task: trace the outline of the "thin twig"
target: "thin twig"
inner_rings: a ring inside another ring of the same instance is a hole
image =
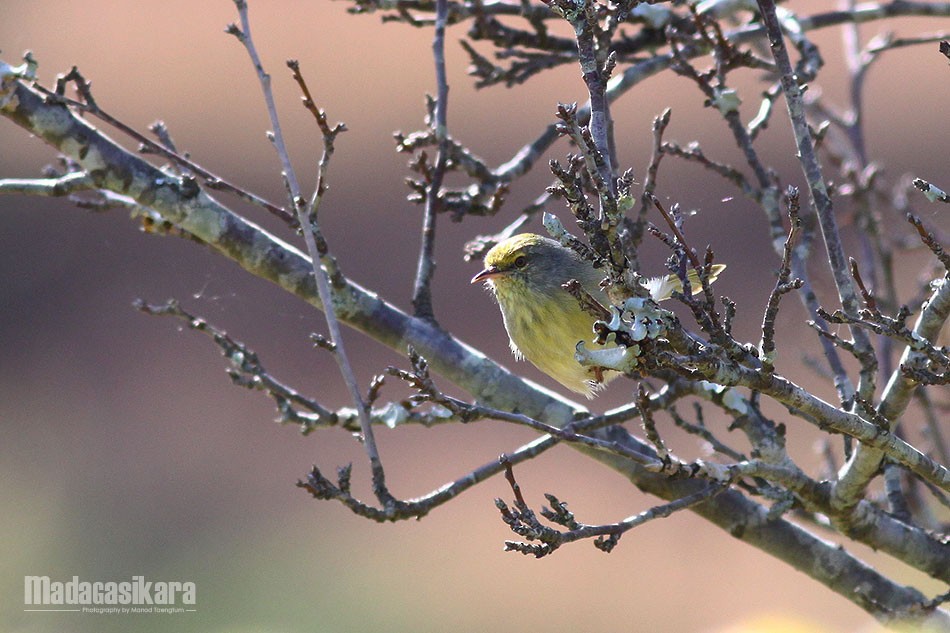
[[[841,242],[836,219],[819,162],[817,158],[803,107],[802,90],[790,61],[773,0],[757,0],[764,25],[766,29],[774,58],[779,69],[789,115],[797,143],[799,159],[808,184],[812,202],[818,217],[822,235],[842,306],[849,313],[856,314],[859,307],[852,279],[849,275],[848,261]],[[864,332],[852,327],[852,336],[857,347],[863,352],[871,350],[870,342]],[[858,389],[863,394],[873,394],[873,377],[863,372],[863,383]]]
[[[142,300],[137,300],[133,305],[139,310],[150,315],[175,317],[187,323],[189,328],[206,334],[220,347],[223,354],[235,367],[228,372],[234,383],[247,388],[264,390],[276,401],[281,415],[280,422],[299,422],[303,427],[330,426],[338,425],[341,421],[338,414],[324,407],[318,402],[301,394],[273,377],[264,367],[257,355],[244,344],[234,339],[221,329],[183,308],[178,301],[170,300],[161,305],[149,304]],[[316,418],[303,414],[293,409],[293,405],[299,406],[314,414]]]
[[[759,355],[765,371],[770,372],[774,370],[775,342],[775,323],[778,313],[780,301],[783,295],[795,289],[800,288],[803,282],[799,279],[791,280],[791,259],[795,244],[799,237],[801,229],[801,220],[799,215],[798,190],[790,187],[787,196],[789,202],[788,211],[791,228],[785,242],[782,262],[777,280],[768,300],[762,324],[762,337],[759,347]]]
[[[922,220],[912,213],[907,213],[907,219],[915,228],[921,241],[929,248],[944,267],[947,272],[950,273],[950,252],[941,245],[934,234],[924,226]]]
[[[494,500],[504,522],[517,534],[528,541],[535,541],[539,543],[505,541],[505,551],[514,551],[540,558],[550,554],[563,545],[583,539],[596,538],[594,546],[608,554],[617,544],[622,535],[632,529],[654,519],[666,518],[678,511],[686,509],[709,499],[727,489],[729,485],[719,482],[709,484],[692,493],[665,504],[659,505],[615,523],[602,525],[588,525],[578,522],[567,508],[566,504],[550,493],[545,495],[551,508],[542,508],[540,513],[545,519],[569,529],[561,531],[541,523],[536,514],[528,505],[514,474],[510,461],[504,455],[501,461],[505,468],[506,478],[514,496],[514,508],[499,499]]]
[[[241,27],[232,24],[227,31],[236,36],[246,49],[257,73],[273,129],[271,137],[282,165],[284,178],[303,233],[330,335],[330,339],[335,347],[334,356],[358,412],[365,450],[370,461],[374,491],[384,507],[384,512],[393,511],[395,500],[386,488],[384,471],[376,444],[368,409],[362,397],[361,391],[346,352],[339,322],[336,318],[329,275],[320,263],[326,253],[326,245],[318,249],[317,240],[319,225],[305,202],[285,144],[270,84],[270,77],[263,67],[251,36],[247,2],[243,0],[234,0],[241,19]]]
[[[415,316],[423,319],[434,320],[431,290],[431,282],[435,267],[434,259],[436,219],[440,202],[441,189],[446,169],[448,148],[447,113],[449,88],[446,75],[444,43],[449,0],[436,0],[436,20],[432,46],[437,87],[437,94],[432,125],[438,144],[438,149],[435,167],[432,173],[426,197],[420,249],[413,291],[412,303]]]

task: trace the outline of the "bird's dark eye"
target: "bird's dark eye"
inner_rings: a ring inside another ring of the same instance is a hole
[[[521,255],[515,259],[514,264],[516,268],[524,268],[527,264],[527,256]]]

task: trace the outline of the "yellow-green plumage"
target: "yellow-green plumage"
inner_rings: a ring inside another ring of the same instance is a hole
[[[582,310],[576,299],[560,286],[571,279],[576,279],[603,304],[607,300],[598,287],[603,276],[573,251],[548,238],[532,234],[521,234],[501,242],[487,253],[483,273],[499,304],[512,349],[516,357],[527,359],[542,371],[574,391],[591,395],[594,389],[594,376],[574,359],[574,349],[578,341],[592,339],[593,317]]]
[[[472,279],[472,284],[484,280],[492,290],[501,310],[512,350],[517,358],[526,358],[542,371],[573,391],[592,397],[594,393],[617,374],[596,372],[579,364],[574,356],[577,341],[590,341],[593,337],[594,317],[581,309],[578,301],[561,286],[572,278],[578,280],[584,289],[604,305],[610,304],[599,285],[604,276],[572,250],[551,239],[534,234],[520,234],[504,240],[489,251],[484,260],[485,268]],[[683,288],[674,276],[650,280],[648,288],[656,301],[668,298],[672,292]],[[712,278],[723,268],[717,266]],[[699,287],[698,280],[693,285],[695,290]]]

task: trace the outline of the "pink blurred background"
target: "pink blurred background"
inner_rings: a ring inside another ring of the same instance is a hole
[[[510,535],[491,501],[511,494],[500,477],[483,484],[421,521],[379,526],[356,517],[335,503],[314,501],[293,485],[315,463],[327,471],[353,460],[358,489],[366,490],[362,450],[345,432],[330,430],[302,438],[294,428],[278,426],[268,397],[231,386],[216,346],[172,320],[146,317],[130,307],[137,296],[156,302],[172,297],[251,346],[274,374],[334,408],[348,403],[329,355],[312,350],[306,335],[325,329],[321,314],[200,246],[144,234],[119,211],[91,214],[61,200],[0,197],[0,528],[0,628],[6,631],[482,631],[490,629],[608,631],[875,630],[869,616],[815,582],[686,512],[647,525],[625,536],[610,556],[579,543],[540,561],[501,551]],[[348,16],[345,3],[250,0],[256,43],[273,78],[285,129],[304,182],[312,182],[321,141],[283,64],[297,58],[320,106],[351,129],[338,139],[321,220],[344,272],[403,308],[408,306],[422,211],[405,200],[406,156],[395,153],[391,133],[422,128],[423,94],[434,90],[429,31],[382,23],[377,16]],[[278,164],[264,133],[269,127],[253,72],[242,47],[222,30],[238,16],[231,2],[120,3],[4,0],[0,28],[2,60],[16,64],[25,49],[34,51],[43,84],[78,64],[103,109],[142,130],[155,119],[165,120],[179,148],[212,171],[276,202],[283,196]],[[892,179],[908,173],[950,186],[945,131],[950,71],[933,44],[888,53],[871,69],[866,92],[869,150]],[[777,261],[767,243],[762,214],[737,193],[700,170],[667,158],[660,176],[660,197],[700,212],[687,226],[698,246],[709,243],[729,269],[717,287],[741,305],[737,333],[753,342]],[[583,85],[573,65],[513,89],[473,90],[459,42],[465,28],[453,27],[448,38],[451,132],[492,164],[504,161],[552,119],[556,102],[584,101]],[[503,215],[454,224],[440,217],[435,309],[442,325],[510,367],[514,366],[496,308],[483,290],[468,283],[477,265],[461,261],[461,247],[470,237],[499,230],[551,180],[543,166],[515,185]],[[403,497],[420,495],[534,437],[523,429],[487,422],[462,427],[381,431],[378,435],[393,491]],[[23,575],[122,581],[134,575],[198,583],[198,613],[173,616],[108,616],[24,613],[21,597]],[[707,155],[737,161],[726,129],[687,80],[666,77],[647,80],[615,106],[621,160],[641,177],[649,155],[651,119],[667,105],[674,107],[668,140],[700,140]],[[528,500],[540,506],[547,491],[567,501],[583,522],[615,521],[658,503],[598,465],[561,446],[519,470]],[[814,337],[801,328],[802,308],[790,298],[783,313],[779,369],[831,399],[830,388],[801,365],[801,354],[815,354]],[[4,119],[0,123],[0,177],[34,177],[56,154]],[[775,118],[762,151],[789,182],[802,185],[786,120]],[[357,333],[347,334],[361,382],[404,358]],[[844,96],[837,31],[816,34],[830,68],[815,87],[840,104]],[[933,592],[940,589],[889,560],[852,548],[884,571]],[[816,435],[795,419],[790,429],[797,458],[812,464]],[[619,382],[590,406],[599,411],[627,401],[634,383]],[[891,22],[901,35],[947,29],[948,20]],[[748,73],[740,87],[746,121],[755,112],[760,86]],[[914,204],[927,223],[950,230],[945,212],[917,197]],[[907,299],[925,257],[916,254],[900,261]],[[270,219],[219,194],[221,199],[286,237]],[[668,431],[684,457],[699,455],[696,442]],[[643,258],[659,272],[665,253],[652,243]],[[527,377],[557,387],[526,364],[517,366]],[[805,14],[825,3],[790,3]],[[831,290],[816,261],[820,293]],[[568,150],[562,142],[550,154],[561,158]]]

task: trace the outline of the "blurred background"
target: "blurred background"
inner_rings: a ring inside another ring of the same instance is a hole
[[[352,515],[336,503],[314,501],[294,484],[315,463],[328,472],[352,460],[358,490],[367,491],[361,447],[345,432],[332,430],[301,437],[296,428],[277,425],[269,397],[232,386],[217,348],[205,337],[131,308],[136,297],[158,302],[172,297],[256,350],[271,373],[334,408],[348,403],[331,357],[308,344],[308,333],[326,331],[321,313],[200,246],[145,234],[122,212],[90,213],[57,199],[0,197],[0,629],[6,631],[208,631],[233,632],[513,630],[828,631],[877,630],[869,616],[816,582],[686,512],[627,534],[609,556],[581,542],[540,561],[501,551],[510,534],[491,501],[511,494],[502,478],[492,479],[420,521],[381,526]],[[408,307],[422,210],[406,201],[407,156],[395,153],[392,133],[423,127],[424,93],[434,91],[429,31],[346,14],[347,3],[250,0],[253,35],[273,81],[286,133],[303,182],[313,183],[320,136],[283,63],[296,57],[320,106],[350,129],[338,139],[321,214],[326,235],[346,274],[403,308]],[[0,32],[1,59],[13,64],[32,49],[44,85],[76,64],[91,82],[100,107],[140,130],[162,118],[180,149],[216,174],[283,205],[278,162],[264,135],[269,125],[252,68],[242,47],[223,28],[238,17],[231,1],[87,2],[4,0]],[[950,92],[950,70],[934,44],[886,53],[871,70],[865,91],[869,151],[894,181],[907,173],[950,186],[944,131]],[[697,247],[709,243],[729,269],[716,287],[740,303],[737,335],[754,342],[776,265],[760,211],[721,181],[668,157],[661,170],[659,196],[698,213],[686,226]],[[453,27],[447,36],[451,133],[494,166],[504,161],[552,120],[556,103],[586,100],[577,68],[567,66],[514,89],[474,90],[459,43],[465,27]],[[551,181],[544,163],[515,186],[501,215],[454,224],[440,217],[434,308],[443,326],[511,368],[554,389],[558,386],[510,356],[498,311],[484,289],[468,284],[478,264],[462,262],[462,245],[474,236],[499,231]],[[378,437],[393,493],[405,498],[420,495],[532,439],[532,433],[492,421],[463,427],[381,430]],[[119,581],[135,576],[197,583],[197,612],[184,615],[119,616],[23,612],[23,576]],[[668,105],[674,109],[668,140],[699,140],[708,156],[737,162],[726,127],[687,80],[668,76],[648,80],[615,105],[621,161],[641,178],[649,157],[651,119]],[[615,521],[659,503],[600,466],[561,446],[518,470],[527,500],[539,507],[551,491],[588,523]],[[831,400],[834,391],[801,361],[818,350],[796,299],[788,298],[781,317],[779,370]],[[0,177],[34,177],[57,155],[8,121],[0,120]],[[778,115],[764,135],[762,152],[788,183],[802,185],[786,120]],[[389,364],[407,365],[403,357],[350,330],[348,345],[363,385]],[[830,67],[812,89],[845,106],[839,31],[815,33]],[[817,472],[816,433],[791,419],[792,454]],[[862,27],[866,37],[889,27],[906,36],[950,27],[947,20],[902,20]],[[931,593],[943,590],[887,559],[847,545],[873,565]],[[920,252],[899,259],[904,301],[914,295],[926,257]],[[635,383],[619,381],[589,406],[600,411],[628,401]],[[751,74],[738,80],[745,121],[754,114],[762,85]],[[914,208],[932,226],[950,229],[946,214],[912,193]],[[662,430],[685,458],[701,455],[699,443],[676,434],[665,417]],[[223,194],[217,197],[289,240],[271,219]],[[834,292],[816,252],[813,267],[824,298]],[[665,252],[648,243],[644,263],[660,272]],[[808,14],[826,3],[792,3],[791,8]],[[569,150],[562,141],[549,156],[562,158]],[[839,220],[850,231],[846,207]]]

